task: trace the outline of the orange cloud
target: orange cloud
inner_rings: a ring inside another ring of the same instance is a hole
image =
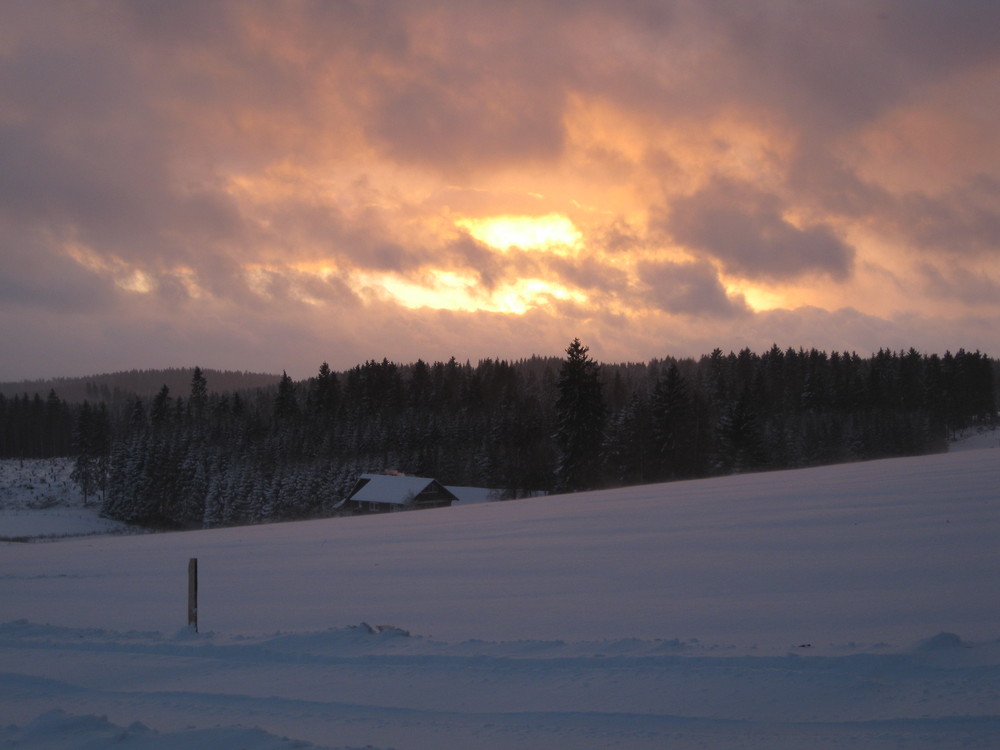
[[[1000,351],[1000,255],[999,104],[990,96],[1000,63],[994,35],[1000,12],[990,4],[894,4],[888,16],[864,5],[777,3],[718,11],[690,2],[468,3],[417,0],[411,3],[111,3],[97,15],[85,7],[32,3],[0,6],[0,149],[0,332],[9,343],[8,374],[42,375],[44,340],[73,362],[82,349],[130,368],[170,354],[175,365],[201,352],[238,368],[300,369],[322,360],[349,367],[359,357],[514,356],[560,352],[574,335],[587,339],[596,355],[634,359],[745,345],[961,347]]]

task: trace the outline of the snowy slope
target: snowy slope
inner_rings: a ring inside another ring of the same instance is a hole
[[[463,748],[993,747],[1000,731],[1000,451],[986,448],[943,455],[715,479],[401,514],[185,533],[0,545],[0,722],[3,747],[112,747],[116,737],[134,740],[136,747],[197,747],[200,730],[214,729],[211,747],[287,747],[286,736],[328,747]],[[184,629],[187,558],[199,557],[201,635]],[[233,726],[262,728],[252,738]]]
[[[100,517],[97,499],[93,498],[86,505],[77,485],[71,479],[74,462],[73,458],[54,458],[50,459],[12,459],[0,460],[0,540],[48,540],[97,534],[129,533],[137,531],[117,521]]]

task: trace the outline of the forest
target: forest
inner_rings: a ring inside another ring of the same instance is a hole
[[[360,472],[394,471],[435,478],[447,485],[489,487],[505,498],[842,462],[941,451],[956,431],[997,424],[998,362],[977,351],[939,354],[882,350],[864,359],[856,354],[773,347],[764,353],[714,351],[697,359],[658,359],[643,363],[598,364],[579,340],[573,340],[562,357],[535,357],[512,362],[498,360],[398,363],[371,360],[339,373],[323,363],[313,377],[297,383],[284,373],[276,384],[228,390],[210,389],[206,370],[187,370],[184,390],[163,384],[155,394],[102,398],[98,389],[80,403],[64,400],[51,388],[48,394],[0,396],[0,458],[76,456],[75,480],[108,517],[155,528],[199,528],[333,515]]]

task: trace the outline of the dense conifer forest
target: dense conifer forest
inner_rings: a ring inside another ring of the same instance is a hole
[[[165,383],[174,393],[184,393],[188,387],[192,372],[192,367],[149,370],[130,370],[80,377],[65,377],[0,383],[0,395],[10,398],[37,393],[46,394],[54,390],[62,400],[72,403],[103,401],[108,404],[125,400],[135,395],[153,397]],[[279,375],[242,371],[217,370],[206,369],[205,374],[211,390],[221,392],[243,390],[276,385]]]
[[[865,359],[855,354],[773,348],[764,353],[715,351],[698,359],[664,359],[642,363],[598,364],[579,341],[573,341],[562,358],[535,357],[514,362],[499,360],[398,363],[371,360],[339,374],[322,364],[313,378],[297,383],[284,374],[275,385],[236,390],[214,389],[201,369],[185,370],[186,388],[162,385],[155,395],[68,403],[52,390],[46,395],[0,396],[0,457],[77,456],[75,477],[86,495],[101,502],[104,514],[128,522],[162,528],[207,527],[332,515],[359,473],[390,470],[436,478],[446,485],[493,487],[509,498],[540,491],[568,491],[940,451],[956,430],[996,425],[998,362],[976,351],[937,355],[883,350]]]

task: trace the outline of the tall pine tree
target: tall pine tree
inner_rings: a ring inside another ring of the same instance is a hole
[[[574,491],[593,488],[599,485],[602,477],[602,449],[606,412],[605,402],[599,377],[599,365],[588,356],[589,348],[582,345],[579,339],[574,339],[566,350],[567,356],[560,368],[556,409],[556,440],[560,453],[558,476],[559,485],[563,490]]]

